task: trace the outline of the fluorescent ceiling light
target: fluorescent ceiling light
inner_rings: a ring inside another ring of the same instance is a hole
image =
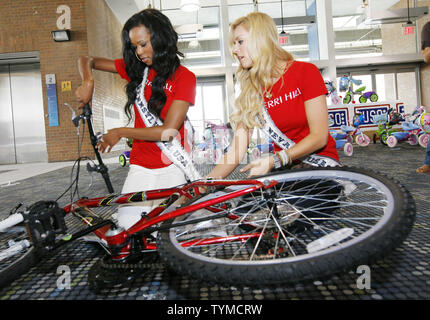
[[[201,24],[185,24],[183,25],[182,25],[175,27],[175,30],[178,34],[182,35],[183,34],[195,34],[203,31],[203,25]]]
[[[181,0],[180,7],[181,10],[188,12],[192,12],[197,11],[200,9],[200,5],[199,0]]]

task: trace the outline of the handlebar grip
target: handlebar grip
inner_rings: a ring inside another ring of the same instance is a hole
[[[18,213],[10,215],[8,218],[7,218],[1,221],[0,222],[0,232],[2,232],[11,227],[25,220],[22,214]]]

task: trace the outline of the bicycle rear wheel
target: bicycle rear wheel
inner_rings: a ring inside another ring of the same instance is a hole
[[[399,245],[409,234],[415,219],[415,203],[409,192],[395,181],[376,173],[354,168],[318,168],[312,169],[286,171],[257,178],[262,181],[277,180],[278,184],[271,190],[259,190],[234,201],[230,201],[230,207],[225,209],[223,217],[191,225],[173,226],[178,222],[186,222],[212,213],[195,212],[164,223],[171,228],[158,233],[157,245],[160,256],[174,270],[185,273],[204,281],[233,285],[267,285],[298,282],[329,277],[335,274],[347,272],[359,265],[372,263]]]

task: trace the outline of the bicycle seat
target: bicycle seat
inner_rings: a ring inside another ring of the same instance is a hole
[[[340,127],[343,132],[351,132],[355,130],[355,128],[351,126],[343,125]]]
[[[388,121],[388,117],[387,114],[377,114],[379,115],[374,115],[372,118],[374,123],[379,124],[380,124],[384,123]]]
[[[390,134],[395,137],[397,138],[395,139],[401,140],[405,139],[409,134],[410,133],[404,132],[394,132]]]
[[[418,130],[419,128],[419,127],[411,122],[403,122],[401,125],[403,130],[408,131],[414,130]]]
[[[335,140],[344,139],[348,136],[347,135],[346,133],[334,132],[330,132],[331,135]]]

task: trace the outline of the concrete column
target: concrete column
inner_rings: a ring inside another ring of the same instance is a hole
[[[336,83],[336,65],[335,54],[333,21],[332,8],[332,1],[324,0],[316,0],[316,13],[317,19],[318,34],[319,56],[320,60],[328,60],[328,67],[324,69],[323,74],[324,78],[329,79],[335,83]]]
[[[233,110],[234,102],[235,98],[234,91],[234,83],[233,78],[234,70],[232,66],[233,62],[228,42],[229,36],[228,4],[226,0],[220,0],[220,43],[222,55],[222,61],[225,67],[226,98],[227,99],[226,103],[225,118],[228,119],[230,114]]]

